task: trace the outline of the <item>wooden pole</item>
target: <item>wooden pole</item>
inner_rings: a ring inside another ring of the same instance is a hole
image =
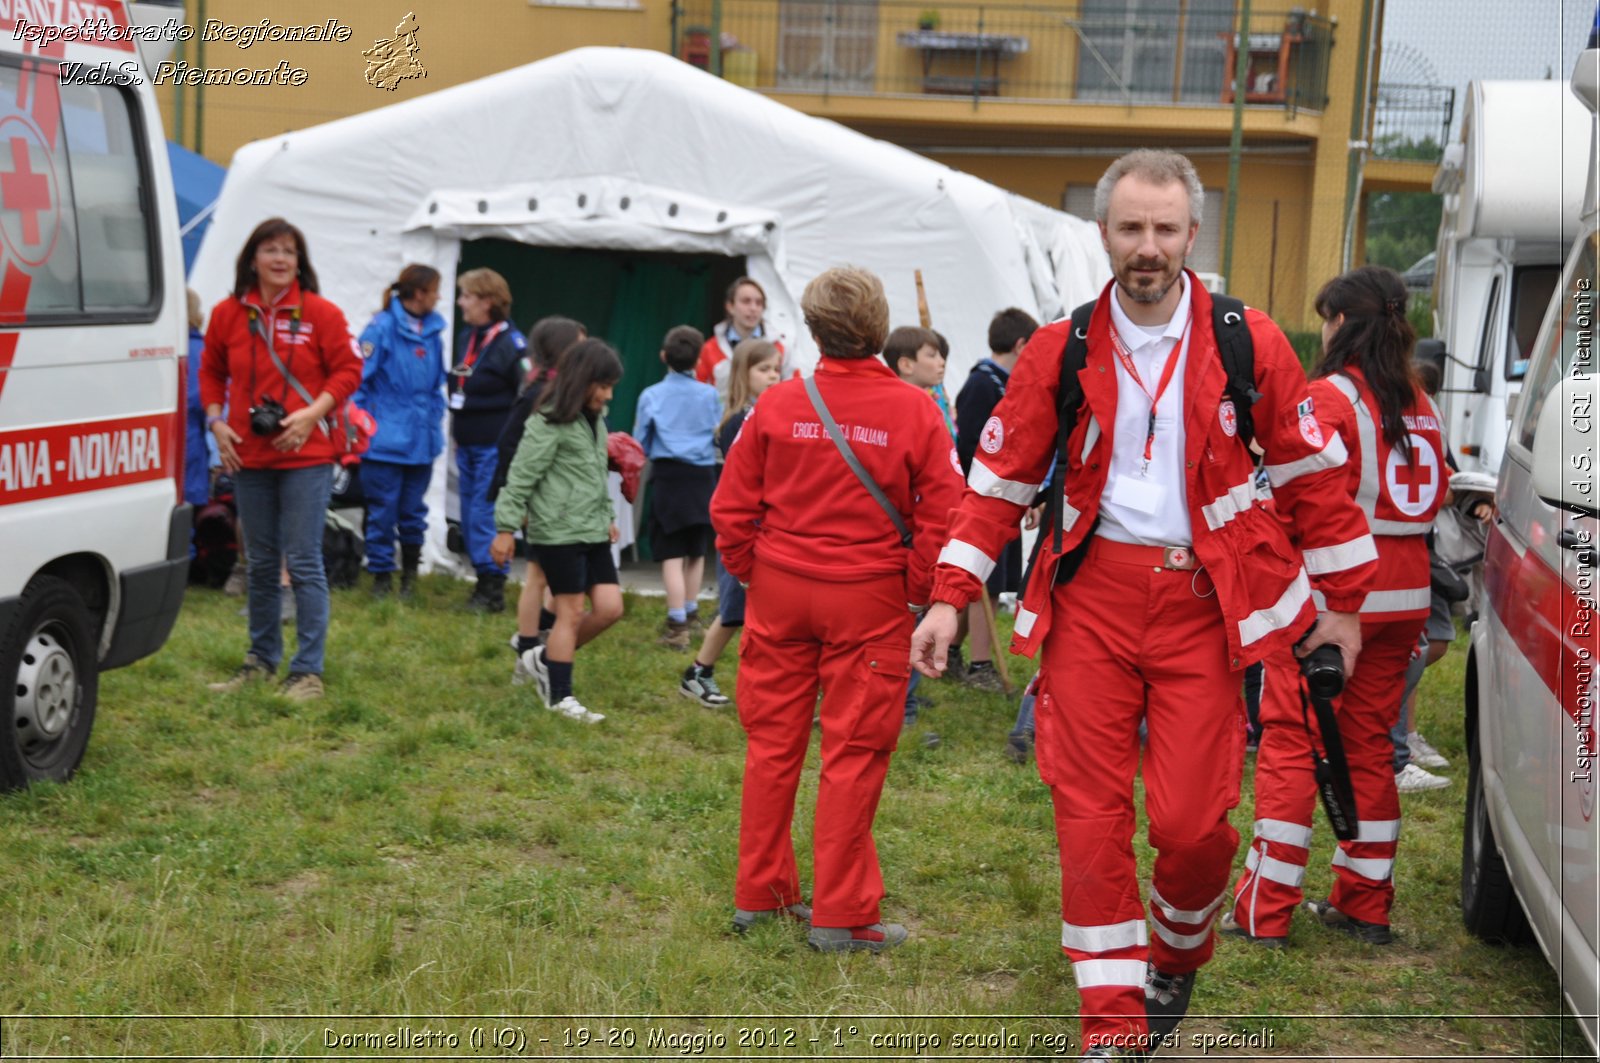
[[[1009,651],[1000,640],[995,612],[986,587],[980,583],[979,599],[993,654],[992,662],[1000,679],[1003,691],[1008,698],[1015,695],[1015,688],[1008,671],[1005,656]],[[922,328],[931,328],[931,315],[926,294],[922,271],[916,268],[914,274],[919,320]]]

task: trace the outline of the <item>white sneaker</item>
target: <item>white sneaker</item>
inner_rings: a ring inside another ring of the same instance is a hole
[[[534,681],[534,675],[531,669],[523,660],[523,652],[518,650],[519,635],[513,633],[509,641],[510,647],[516,655],[513,675],[511,681],[513,685],[520,686]]]
[[[554,708],[552,704],[549,672],[544,660],[545,647],[539,646],[519,654],[518,669],[526,674],[534,682],[539,697],[546,708]]]
[[[1421,768],[1415,763],[1408,763],[1404,769],[1395,776],[1397,791],[1401,793],[1414,793],[1448,787],[1451,781],[1447,778],[1435,775]]]
[[[1418,732],[1412,731],[1407,736],[1407,742],[1410,752],[1411,763],[1415,763],[1422,768],[1433,769],[1441,769],[1449,766],[1449,762]]]
[[[604,714],[594,713],[587,709],[573,696],[569,695],[556,704],[548,706],[551,710],[557,712],[570,719],[589,724],[597,723],[605,719]]]

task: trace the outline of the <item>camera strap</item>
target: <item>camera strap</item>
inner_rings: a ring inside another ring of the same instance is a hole
[[[910,549],[913,538],[902,516],[864,467],[854,453],[821,396],[813,374],[804,378],[804,387],[813,407],[832,441],[848,466],[876,502],[888,516],[899,535],[901,546]]]
[[[1333,705],[1326,699],[1309,695],[1305,677],[1295,674],[1301,704],[1303,722],[1310,740],[1316,785],[1322,803],[1336,837],[1343,841],[1354,841],[1358,835],[1359,825],[1357,806],[1341,736]],[[1316,728],[1312,726],[1310,716],[1314,710],[1317,720]]]
[[[250,329],[262,340],[275,367],[283,378],[287,386],[292,387],[308,407],[314,404],[314,398],[305,387],[292,373],[276,353],[271,334],[262,323],[262,316],[253,309],[249,312]],[[290,330],[293,334],[298,331],[299,319],[297,312],[291,320]],[[255,363],[252,357],[252,402],[256,398],[254,394],[255,384]],[[318,423],[327,432],[326,424]]]

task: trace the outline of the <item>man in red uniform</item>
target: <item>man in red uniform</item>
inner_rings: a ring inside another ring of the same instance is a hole
[[[1092,309],[1080,382],[1084,398],[1067,445],[1059,545],[1044,532],[1018,611],[1013,651],[1044,654],[1036,704],[1038,767],[1052,794],[1062,870],[1062,942],[1079,987],[1086,1058],[1138,1058],[1182,1019],[1198,969],[1212,956],[1214,923],[1239,839],[1226,818],[1238,800],[1245,732],[1241,670],[1317,626],[1306,647],[1336,642],[1350,670],[1360,643],[1356,616],[1375,556],[1362,514],[1339,489],[1345,450],[1302,421],[1306,379],[1285,337],[1265,314],[1245,312],[1254,352],[1254,435],[1270,462],[1290,470],[1276,487],[1276,516],[1253,491],[1253,465],[1218,350],[1210,295],[1183,266],[1201,222],[1202,188],[1188,159],[1170,152],[1136,151],[1114,162],[1096,188],[1096,214],[1115,277]],[[1061,366],[1072,322],[1063,320],[1034,333],[985,432],[936,572],[933,603],[913,642],[913,660],[926,675],[942,672],[958,609],[972,600],[1048,471],[1056,446]],[[1134,775],[1140,764],[1140,721],[1149,728],[1143,766],[1150,841],[1157,853],[1149,895],[1154,934],[1147,927],[1132,848]],[[1328,611],[1317,617],[1312,585],[1324,593]]]
[[[963,489],[953,446],[938,407],[918,388],[906,385],[877,357],[888,331],[888,308],[880,281],[864,269],[828,269],[806,287],[801,307],[822,355],[814,379],[817,390],[849,447],[904,525],[910,542],[847,464],[801,380],[781,382],[762,393],[729,453],[711,509],[726,570],[749,587],[737,693],[740,720],[748,735],[733,929],[741,932],[760,918],[781,915],[812,922],[808,943],[819,951],[882,950],[906,940],[905,927],[881,922],[879,905],[884,892],[871,827],[903,715],[914,612],[928,601],[933,563]],[[822,764],[814,827],[814,910],[803,906],[791,835],[794,802],[821,687]]]

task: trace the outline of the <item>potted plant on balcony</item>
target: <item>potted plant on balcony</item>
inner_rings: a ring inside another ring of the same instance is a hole
[[[940,12],[936,9],[926,9],[919,14],[917,25],[919,30],[926,31],[932,31],[937,30],[940,24]]]

